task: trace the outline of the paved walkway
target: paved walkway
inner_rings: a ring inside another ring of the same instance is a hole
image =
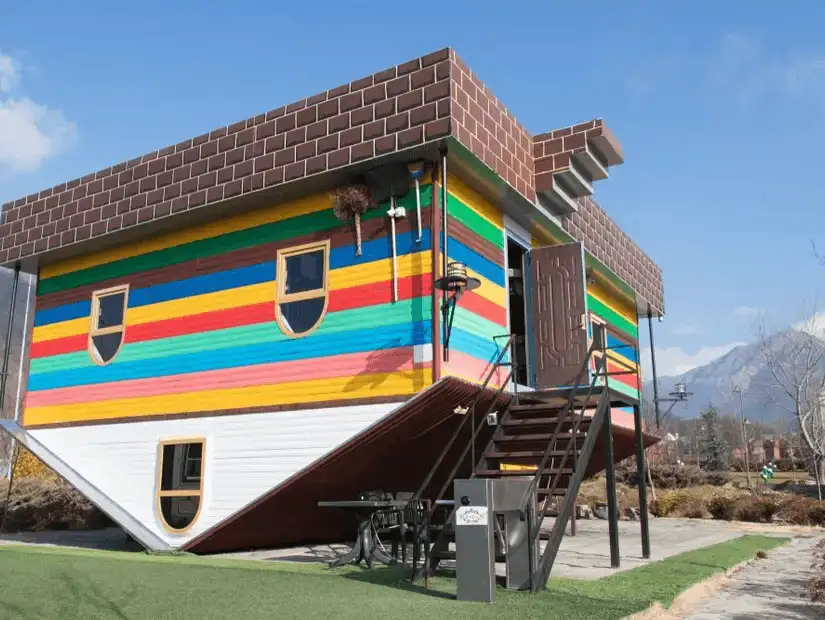
[[[729,577],[715,594],[681,616],[685,620],[822,620],[825,616],[825,606],[811,604],[805,597],[806,584],[811,575],[812,549],[822,535],[798,534],[787,544],[769,553],[768,559],[755,561]]]

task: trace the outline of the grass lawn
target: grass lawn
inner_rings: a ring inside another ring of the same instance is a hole
[[[535,595],[498,589],[494,606],[454,601],[454,579],[439,577],[432,581],[430,590],[398,583],[408,573],[392,567],[368,571],[354,566],[332,570],[320,565],[211,559],[186,556],[170,557],[141,554],[14,546],[0,547],[0,618],[73,620],[116,619],[224,619],[294,618],[323,620],[386,618],[397,620],[443,617],[474,620],[535,617],[571,620],[598,618],[602,620],[617,619],[648,607],[656,599],[668,607],[676,595],[691,585],[788,540],[761,536],[744,536],[733,541],[690,552],[597,581],[551,579],[548,590]]]

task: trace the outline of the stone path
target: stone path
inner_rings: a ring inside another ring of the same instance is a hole
[[[768,559],[755,561],[729,577],[715,594],[681,616],[685,620],[825,620],[825,606],[811,604],[805,597],[806,584],[811,575],[812,549],[822,535],[798,534],[790,542],[769,553]]]

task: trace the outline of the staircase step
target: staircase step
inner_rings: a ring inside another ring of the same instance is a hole
[[[568,440],[574,436],[569,432],[564,432],[556,435],[549,433],[528,434],[518,433],[499,434],[494,437],[494,442],[521,441],[537,441],[548,442],[555,438],[558,440]],[[583,442],[586,435],[585,433],[576,433],[576,440]]]
[[[525,458],[532,458],[541,459],[544,455],[544,451],[500,451],[496,450],[484,454],[484,458],[495,459],[505,459],[512,458],[516,459]],[[552,451],[548,454],[551,458],[558,457],[563,457],[566,453],[563,451]],[[568,454],[568,458],[572,458],[572,452]]]
[[[554,426],[559,424],[561,418],[557,417],[547,417],[545,418],[524,418],[503,420],[498,425],[504,428],[520,428],[538,426]],[[589,427],[591,419],[585,418],[579,422],[579,429],[584,430]],[[575,421],[571,419],[561,420],[561,425],[570,427]]]
[[[510,470],[488,469],[479,469],[481,470],[476,470],[475,475],[479,477],[498,477],[521,476],[534,476],[537,472],[534,470]],[[563,476],[569,476],[573,474],[573,469],[571,468],[553,469],[547,468],[542,471],[542,476],[549,476],[559,474]]]

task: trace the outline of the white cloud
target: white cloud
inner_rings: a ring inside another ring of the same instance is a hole
[[[656,347],[657,376],[675,376],[711,362],[726,354],[735,348],[746,343],[742,342],[734,342],[729,344],[714,346],[707,346],[699,348],[695,353],[688,353],[680,347]],[[641,350],[643,373],[645,380],[649,380],[652,376],[649,347]]]
[[[682,324],[684,325],[679,325],[671,329],[671,334],[678,336],[682,336],[697,335],[701,334],[701,329],[697,326],[693,324]]]
[[[12,97],[11,92],[17,89],[21,80],[19,64],[9,56],[0,54],[0,175],[29,172],[34,171],[41,167],[44,161],[61,153],[75,141],[77,134],[76,125],[65,118],[61,111],[36,102],[26,97]]]
[[[15,87],[19,79],[19,70],[17,62],[10,56],[0,54],[0,93],[8,93]]]

